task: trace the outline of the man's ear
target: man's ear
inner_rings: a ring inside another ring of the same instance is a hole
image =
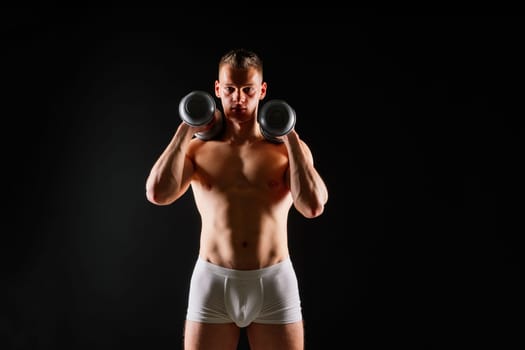
[[[218,98],[220,98],[220,84],[218,80],[215,80],[214,91],[215,89],[215,96]]]
[[[267,83],[265,82],[263,82],[261,86],[261,94],[259,99],[262,100],[266,97],[267,87]]]

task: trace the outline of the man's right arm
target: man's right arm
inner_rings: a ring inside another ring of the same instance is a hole
[[[191,161],[187,156],[187,150],[194,134],[194,129],[185,123],[181,123],[170,142],[154,164],[146,181],[146,198],[152,203],[158,205],[169,205],[182,196],[188,190],[193,172],[193,165]]]

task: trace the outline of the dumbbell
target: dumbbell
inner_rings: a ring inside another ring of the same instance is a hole
[[[270,100],[261,106],[258,115],[258,121],[260,126],[260,130],[264,137],[271,142],[276,143],[282,143],[283,141],[280,137],[289,133],[294,128],[296,120],[295,110],[284,100],[277,99]]]
[[[225,120],[221,113],[220,121],[215,121],[216,104],[212,96],[208,92],[197,90],[189,93],[182,98],[179,104],[179,114],[182,120],[189,125],[194,126],[201,126],[213,123],[210,128],[205,131],[196,133],[195,136],[202,140],[208,140],[212,139],[225,129]],[[275,99],[263,104],[258,114],[258,120],[261,132],[268,141],[275,143],[283,143],[281,137],[287,134],[294,128],[296,120],[295,112],[291,106],[283,100]]]
[[[221,117],[219,121],[215,121],[216,104],[211,94],[204,91],[195,90],[189,93],[180,100],[179,107],[179,117],[187,124],[194,127],[206,125],[213,123],[209,129],[195,134],[196,137],[202,140],[210,140],[217,136],[224,128],[224,119],[221,113]]]

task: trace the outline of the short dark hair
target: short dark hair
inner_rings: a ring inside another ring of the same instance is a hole
[[[252,67],[259,71],[262,76],[263,70],[263,63],[261,58],[254,52],[250,50],[243,48],[236,48],[229,51],[222,56],[219,62],[219,70],[224,65],[230,65],[235,68],[240,69],[246,69]]]

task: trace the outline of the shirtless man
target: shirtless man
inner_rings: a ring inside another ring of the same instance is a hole
[[[297,278],[289,257],[287,224],[289,211],[292,206],[306,218],[314,218],[322,214],[328,198],[326,185],[314,166],[311,150],[294,129],[279,138],[281,142],[270,142],[261,132],[257,119],[259,103],[266,96],[267,84],[263,79],[263,66],[260,57],[250,50],[235,49],[226,53],[219,61],[218,78],[215,82],[215,95],[221,102],[225,127],[218,139],[206,140],[194,137],[196,133],[205,131],[209,126],[192,126],[181,122],[172,138],[153,166],[146,182],[146,197],[152,204],[169,205],[182,196],[191,187],[201,220],[200,246],[197,260],[191,280],[184,335],[184,350],[237,349],[241,328],[245,327],[251,350],[304,349],[304,332]],[[218,108],[214,120],[223,117]]]

